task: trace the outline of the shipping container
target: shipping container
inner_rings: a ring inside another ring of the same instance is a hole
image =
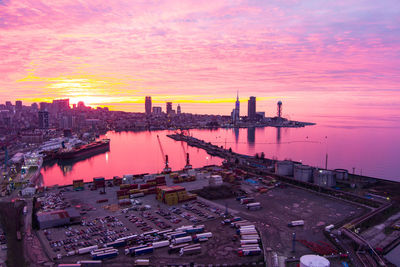
[[[193,237],[198,239],[201,238],[212,238],[212,233],[210,232],[205,232],[207,233],[202,233],[194,235]]]
[[[256,239],[249,239],[245,240],[240,240],[240,244],[242,245],[251,244],[257,244],[260,242]]]
[[[124,240],[115,240],[117,241],[110,242],[105,245],[108,247],[116,247],[114,248],[122,247],[126,245],[126,241]]]
[[[98,249],[98,246],[96,245],[92,246],[91,246],[78,249],[78,254],[84,254],[89,253],[94,250]]]
[[[288,224],[289,227],[302,226],[304,225],[304,220],[296,220],[298,221],[293,221]]]
[[[243,234],[245,235],[241,235],[241,239],[243,240],[247,240],[251,239],[252,240],[256,240],[254,239],[260,240],[260,239],[259,235],[249,235]]]
[[[174,253],[176,253],[180,251],[180,249],[184,247],[189,245],[189,243],[182,243],[184,244],[174,245],[170,245],[169,248],[168,252],[169,254]]]
[[[138,256],[146,254],[153,253],[154,249],[152,246],[147,247],[141,248],[135,250],[134,253],[135,256]]]
[[[191,248],[184,247],[180,249],[180,256],[185,256],[189,255],[200,254],[201,252],[201,248],[199,244],[198,246],[194,247],[189,247]]]
[[[172,239],[182,237],[187,236],[187,233],[185,232],[171,232],[173,233],[169,233],[168,235],[170,239]]]
[[[148,259],[136,259],[134,263],[135,266],[149,266],[150,264],[150,260]]]
[[[170,242],[168,240],[164,240],[164,241],[153,242],[152,245],[154,249],[168,246],[170,245]]]
[[[174,244],[179,244],[187,242],[191,242],[192,241],[192,237],[190,236],[184,236],[186,237],[181,237],[173,239],[172,242]]]
[[[154,235],[158,233],[160,231],[156,229],[153,229],[153,230],[142,233],[141,236],[152,235]]]
[[[144,245],[135,246],[127,248],[124,250],[125,254],[126,255],[134,253],[135,250],[138,249],[145,248],[149,246],[146,244]]]
[[[114,251],[104,252],[105,253],[96,254],[92,256],[93,260],[102,260],[110,258],[113,258],[118,256],[118,250],[115,249]]]
[[[254,229],[238,229],[237,232],[237,234],[243,235],[246,234],[258,234],[258,232]]]
[[[204,232],[204,227],[195,227],[197,228],[185,229],[184,231],[189,234],[196,234]]]
[[[261,253],[261,249],[248,249],[244,250],[240,250],[239,252],[239,256],[249,256],[260,255]]]
[[[253,202],[254,202],[254,198],[248,197],[250,198],[244,198],[240,199],[240,204],[247,204]]]
[[[250,210],[257,210],[261,209],[261,205],[260,202],[252,202],[254,203],[250,203],[246,205],[247,209]]]

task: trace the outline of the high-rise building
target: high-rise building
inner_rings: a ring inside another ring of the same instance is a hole
[[[83,101],[79,101],[77,107],[77,108],[83,110],[81,109],[85,109],[85,105]]]
[[[177,110],[177,114],[180,115],[181,113],[181,108],[179,104],[178,103]]]
[[[22,109],[22,101],[18,100],[15,102],[15,110],[17,111],[21,111]]]
[[[166,105],[166,112],[167,114],[171,114],[172,112],[172,102],[167,102]]]
[[[152,103],[151,96],[146,96],[145,99],[145,113],[148,115],[150,115],[152,110]]]
[[[162,108],[160,107],[154,106],[153,109],[153,114],[158,115],[162,113]]]
[[[32,109],[37,110],[38,110],[38,104],[36,103],[32,103],[31,106]]]
[[[5,102],[6,108],[6,109],[11,110],[13,105],[12,105],[11,101],[7,101]]]
[[[48,108],[50,104],[51,103],[44,102],[40,102],[39,105],[40,110],[42,111],[46,110],[50,110]]]
[[[43,110],[38,112],[38,116],[39,122],[38,120],[39,128],[41,129],[45,129],[49,128],[49,115],[48,111]]]
[[[239,122],[240,118],[240,103],[238,95],[238,91],[237,94],[237,99],[235,103],[235,107],[233,111],[232,112],[232,119],[234,124],[237,124],[235,123]]]
[[[256,97],[252,96],[251,96],[248,101],[248,119],[251,120],[255,120],[256,116]]]
[[[69,99],[59,99],[57,100],[53,100],[53,106],[55,110],[55,112],[65,111],[70,109],[69,103]]]

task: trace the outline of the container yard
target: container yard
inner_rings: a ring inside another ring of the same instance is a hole
[[[277,181],[273,177],[261,178],[242,170],[212,166],[195,170],[190,168],[190,175],[186,176],[181,172],[166,174],[125,175],[108,180],[96,176],[91,183],[74,182],[73,186],[57,187],[46,190],[38,197],[36,214],[41,218],[38,233],[49,257],[58,263],[74,263],[84,260],[101,260],[104,266],[112,266],[132,264],[136,260],[148,260],[150,264],[164,265],[173,264],[183,265],[193,263],[201,265],[210,263],[231,266],[239,264],[257,265],[266,263],[273,266],[274,262],[299,262],[301,256],[307,254],[328,255],[331,266],[348,260],[342,258],[346,251],[338,247],[328,233],[335,233],[337,226],[365,215],[370,209],[360,205]],[[198,193],[210,188],[212,193],[221,190],[230,194],[222,194],[224,198],[217,198],[213,195],[204,194],[211,199],[203,199]],[[184,177],[184,181],[176,183],[176,177]],[[195,179],[185,179],[194,175]]]
[[[240,243],[235,230],[224,231],[225,226],[221,224],[225,210],[220,205],[198,199],[196,194],[188,192],[185,188],[197,189],[209,184],[207,177],[181,183],[177,186],[172,177],[151,175],[146,177],[124,177],[131,183],[117,182],[121,179],[105,180],[100,177],[93,178],[93,183],[82,184],[79,180],[73,186],[55,187],[46,191],[37,198],[37,211],[38,217],[45,212],[55,213],[61,210],[75,210],[74,222],[67,216],[46,217],[45,228],[38,230],[38,234],[50,258],[60,264],[74,263],[84,260],[102,260],[105,267],[109,264],[130,264],[139,259],[148,259],[150,263],[154,262],[167,264],[195,262],[200,264],[215,263],[234,263],[239,261],[245,264],[259,263],[263,262],[263,254],[260,247],[260,252],[248,252],[247,247],[239,254]],[[202,170],[202,175],[208,172]]]

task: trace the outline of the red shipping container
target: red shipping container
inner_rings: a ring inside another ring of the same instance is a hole
[[[140,187],[140,189],[147,189],[151,186],[148,184],[141,184]]]
[[[118,190],[117,193],[118,198],[120,196],[127,195],[128,194],[128,190]]]
[[[138,189],[138,184],[131,184],[129,187],[129,189]]]

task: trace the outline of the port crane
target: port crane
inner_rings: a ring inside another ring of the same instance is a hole
[[[167,174],[167,173],[171,173],[171,168],[169,166],[168,155],[165,155],[162,145],[161,141],[160,140],[159,135],[157,135],[157,139],[159,144],[160,150],[162,154],[162,158],[165,159],[165,166],[162,173]]]

